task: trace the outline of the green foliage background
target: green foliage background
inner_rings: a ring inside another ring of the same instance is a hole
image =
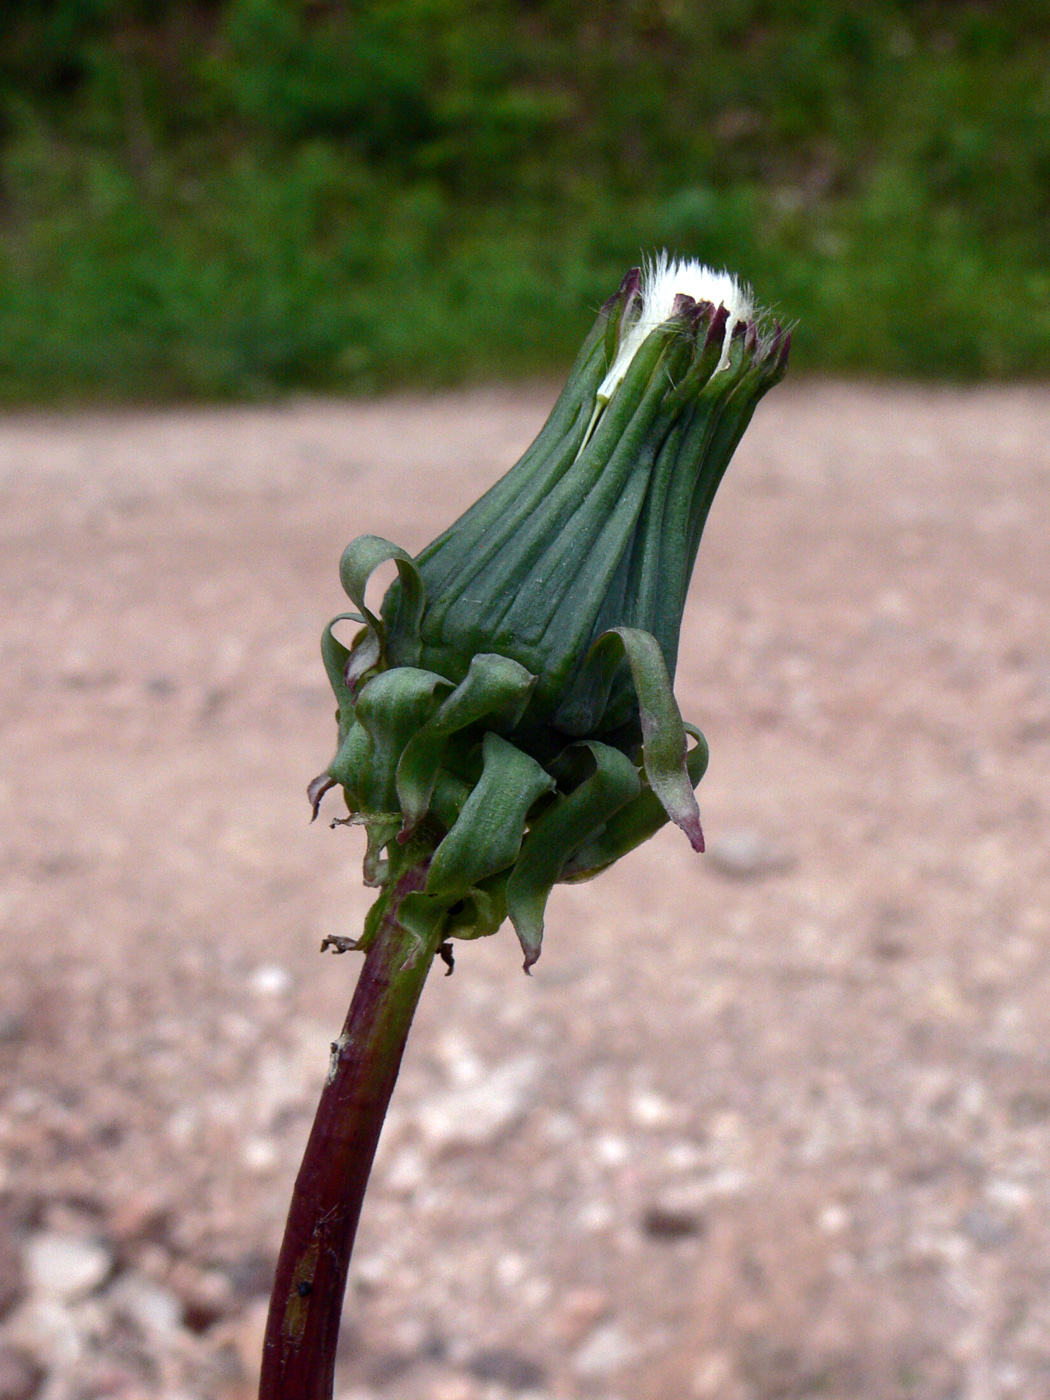
[[[245,397],[294,388],[370,390],[395,383],[435,384],[561,369],[600,302],[642,250],[663,246],[741,271],[783,318],[799,320],[795,363],[819,370],[962,377],[1050,373],[1050,9],[1043,0],[923,3],[826,0],[357,0],[6,0],[0,27],[0,397],[8,401],[171,396]]]

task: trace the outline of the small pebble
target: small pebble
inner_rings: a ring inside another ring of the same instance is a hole
[[[651,1129],[665,1127],[674,1121],[678,1114],[675,1106],[659,1094],[651,1091],[640,1091],[631,1096],[629,1103],[629,1111],[633,1122],[639,1127]]]
[[[714,1351],[703,1356],[695,1369],[693,1377],[693,1393],[700,1400],[715,1400],[726,1393],[732,1376],[732,1369],[729,1361],[723,1352]]]
[[[384,1177],[384,1185],[389,1191],[399,1195],[409,1195],[422,1185],[427,1175],[427,1163],[423,1155],[414,1148],[409,1146],[401,1149],[391,1161]]]
[[[171,1211],[170,1204],[164,1196],[150,1191],[143,1191],[129,1196],[115,1205],[107,1219],[108,1233],[119,1241],[126,1243],[142,1240],[160,1241],[165,1238],[170,1221]]]
[[[276,997],[288,995],[292,988],[292,978],[285,968],[275,963],[261,964],[253,970],[248,979],[249,989],[256,995],[262,997]]]
[[[39,1296],[65,1301],[71,1301],[92,1293],[106,1280],[113,1268],[113,1256],[100,1242],[52,1232],[33,1235],[26,1243],[24,1257],[26,1278],[30,1291]]]
[[[617,1135],[607,1133],[599,1135],[595,1140],[593,1146],[593,1154],[594,1160],[603,1166],[612,1168],[622,1166],[629,1158],[631,1154],[631,1144],[625,1139]]]
[[[696,1212],[668,1208],[657,1204],[647,1208],[642,1217],[642,1230],[650,1238],[661,1241],[673,1241],[686,1238],[703,1236],[705,1229],[703,1218]]]
[[[850,1224],[850,1217],[848,1212],[840,1203],[832,1202],[827,1205],[820,1211],[817,1222],[820,1229],[825,1235],[837,1235],[846,1230]]]
[[[468,1373],[481,1380],[494,1382],[512,1391],[534,1390],[540,1388],[546,1380],[546,1373],[543,1367],[530,1357],[513,1349],[493,1348],[478,1352],[467,1365]]]
[[[763,833],[751,828],[739,828],[724,831],[712,837],[707,846],[707,861],[718,872],[730,878],[745,880],[788,870],[794,863],[790,855],[779,849]]]
[[[279,1154],[277,1145],[272,1138],[260,1135],[253,1135],[246,1138],[241,1148],[241,1160],[248,1169],[254,1172],[265,1173],[273,1169],[279,1161]]]
[[[173,1292],[136,1273],[129,1273],[120,1278],[108,1295],[114,1310],[135,1324],[145,1336],[159,1340],[171,1338],[182,1327],[183,1305]]]
[[[453,1146],[478,1147],[492,1144],[524,1115],[538,1086],[540,1063],[534,1055],[525,1055],[486,1071],[477,1083],[443,1092],[424,1100],[417,1111],[417,1120],[424,1137],[432,1148],[445,1148]]]
[[[570,1291],[563,1299],[556,1315],[557,1331],[570,1342],[577,1342],[608,1314],[610,1307],[609,1295],[600,1289],[582,1288]]]
[[[71,1310],[65,1303],[54,1298],[39,1297],[31,1299],[5,1321],[6,1338],[19,1350],[23,1351],[36,1363],[49,1372],[68,1372],[78,1364],[83,1352],[83,1340]]]
[[[183,1311],[182,1324],[197,1334],[205,1332],[232,1309],[233,1293],[228,1276],[217,1268],[201,1269],[184,1259],[177,1262],[170,1271],[167,1284],[181,1302]]]
[[[634,1357],[634,1348],[615,1324],[608,1323],[597,1326],[573,1357],[573,1371],[582,1380],[599,1380],[608,1376],[628,1363]]]

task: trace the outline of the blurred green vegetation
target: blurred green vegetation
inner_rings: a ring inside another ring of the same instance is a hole
[[[662,246],[740,271],[783,319],[799,320],[795,363],[817,370],[966,378],[1050,373],[1050,9],[1043,0],[919,3],[826,0],[396,0],[6,0],[0,31],[0,399],[11,402],[150,397],[246,397],[296,388],[370,390],[398,383],[436,384],[560,369],[598,306],[642,251]]]

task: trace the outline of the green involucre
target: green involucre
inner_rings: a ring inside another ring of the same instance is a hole
[[[672,317],[647,336],[607,404],[596,396],[624,332],[639,314],[637,274],[630,274],[600,315],[545,426],[518,464],[416,559],[385,539],[363,535],[346,548],[341,564],[341,582],[356,608],[325,628],[321,650],[338,706],[339,748],[330,766],[310,787],[315,807],[328,786],[342,786],[351,821],[368,829],[365,880],[382,886],[394,879],[408,847],[431,852],[426,888],[405,898],[398,917],[423,942],[490,935],[510,916],[530,967],[540,953],[546,902],[554,883],[591,877],[653,835],[670,817],[702,851],[703,837],[694,790],[707,765],[707,741],[682,719],[672,688],[682,610],[704,522],[722,475],[760,397],[784,372],[789,339],[778,329],[765,334],[753,320],[736,324],[726,345],[727,310],[679,298]],[[399,570],[378,615],[366,606],[366,589],[374,569],[391,559]],[[348,648],[331,629],[342,620],[361,628]]]

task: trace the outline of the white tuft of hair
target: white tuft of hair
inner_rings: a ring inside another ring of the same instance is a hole
[[[735,325],[752,317],[754,309],[752,292],[728,271],[718,272],[694,259],[671,259],[665,250],[644,264],[640,291],[641,313],[622,340],[613,364],[598,391],[598,403],[607,403],[626,374],[635,354],[652,331],[672,317],[675,295],[684,294],[696,301],[707,301],[718,307],[723,304],[729,312],[719,369],[727,364],[730,339]]]

